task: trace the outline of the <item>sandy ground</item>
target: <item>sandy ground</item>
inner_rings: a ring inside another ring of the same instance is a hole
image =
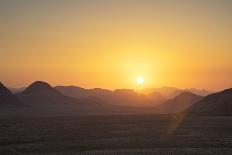
[[[36,154],[40,155],[59,154],[97,154],[116,155],[139,154],[192,154],[231,154],[232,150],[232,117],[194,117],[162,115],[131,115],[109,116],[72,116],[66,117],[62,116],[58,117],[8,118],[0,118],[0,154]]]

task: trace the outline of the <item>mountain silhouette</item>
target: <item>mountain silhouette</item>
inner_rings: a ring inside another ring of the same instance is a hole
[[[87,89],[76,86],[55,86],[54,88],[63,94],[70,97],[79,98],[91,96],[87,93],[88,91]]]
[[[114,102],[118,105],[135,106],[155,106],[157,103],[153,100],[150,99],[150,98],[143,94],[140,94],[131,89],[117,89],[113,91],[112,102]]]
[[[22,94],[27,95],[32,95],[32,94],[36,95],[38,94],[43,95],[56,96],[60,96],[61,94],[60,92],[52,88],[53,87],[48,84],[48,83],[41,81],[37,81],[33,83],[25,89],[22,93]]]
[[[175,87],[162,87],[160,88],[150,88],[143,90],[143,93],[148,94],[152,94],[150,93],[156,92],[160,93],[163,97],[171,99],[170,98],[176,97],[174,96],[176,95],[177,97],[178,93],[178,92],[182,91],[181,90]]]
[[[36,81],[26,88],[23,92],[18,95],[21,100],[27,103],[32,104],[36,103],[37,104],[74,104],[89,105],[93,103],[94,104],[98,103],[100,104],[103,102],[96,102],[100,100],[95,100],[94,103],[92,99],[90,103],[89,97],[85,99],[84,97],[80,99],[79,100],[74,98],[63,95],[62,93],[55,89],[47,83],[42,81]]]
[[[206,96],[212,93],[213,92],[202,89],[201,91],[201,89],[189,88],[185,89],[181,89],[174,87],[162,87],[160,88],[151,88],[143,90],[142,92],[149,95],[150,94],[155,93],[159,93],[164,97],[168,99],[169,99],[173,98],[177,96],[183,92],[188,92],[201,96]]]
[[[232,88],[231,88],[220,92],[209,95],[205,97],[201,100],[189,108],[187,112],[193,114],[198,114],[215,115],[232,115]]]
[[[187,88],[189,89],[184,89],[184,91],[187,91],[197,95],[204,96],[206,96],[213,93],[213,92],[203,89]]]
[[[24,104],[16,97],[16,96],[11,93],[11,91],[0,82],[0,106],[19,106]]]
[[[96,97],[109,103],[113,105],[128,106],[154,106],[158,104],[160,104],[160,98],[156,100],[153,98],[145,96],[147,95],[141,94],[140,94],[131,89],[117,89],[113,91],[111,90],[99,88],[89,89],[85,89],[80,87],[74,86],[56,86],[54,88],[67,96],[73,97],[77,99],[85,97],[90,97],[88,96]]]
[[[76,98],[81,98],[85,97],[94,96],[105,98],[107,98],[107,97],[112,95],[113,91],[107,89],[97,88],[91,89],[87,89],[76,86],[58,86],[54,87],[54,88],[63,94],[67,96],[73,97]]]
[[[199,100],[203,97],[189,92],[182,92],[177,96],[156,107],[156,111],[159,113],[177,113],[182,111],[188,108],[195,103],[199,101]]]

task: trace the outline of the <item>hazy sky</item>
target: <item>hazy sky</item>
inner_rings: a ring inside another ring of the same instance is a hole
[[[203,88],[217,90],[232,87],[232,0],[226,0],[78,0],[0,0],[0,80],[9,86],[19,87],[27,85],[36,80],[43,80],[55,85],[59,84],[76,85],[89,88],[93,87],[116,88],[138,88],[134,79],[138,76],[145,76],[145,87],[154,87],[167,86]]]

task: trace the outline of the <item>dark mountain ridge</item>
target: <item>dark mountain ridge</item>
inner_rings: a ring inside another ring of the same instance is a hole
[[[202,89],[198,89],[192,88],[181,89],[174,87],[163,87],[159,88],[149,88],[142,91],[145,94],[152,94],[153,92],[157,92],[161,94],[164,97],[168,99],[174,98],[175,97],[181,93],[184,92],[190,92],[197,95],[202,96],[206,96],[212,93],[213,92]]]
[[[212,94],[205,97],[201,100],[192,106],[186,111],[191,114],[195,114],[214,115],[232,115],[232,88]]]
[[[11,91],[0,82],[0,106],[22,106],[23,104],[16,96],[11,93]]]
[[[19,98],[26,103],[31,104],[65,104],[90,105],[94,102],[93,101],[88,98],[83,97],[79,99],[77,99],[70,97],[66,96],[57,90],[55,89],[47,83],[42,81],[36,81],[26,88],[22,93],[18,94]],[[101,104],[103,103],[99,100],[95,100],[94,103],[95,104]],[[91,101],[93,102],[90,102]]]
[[[78,99],[82,97],[86,97],[93,96],[101,99],[104,100],[109,103],[114,105],[127,106],[154,106],[158,104],[160,104],[160,99],[156,100],[153,98],[151,98],[143,94],[138,93],[131,89],[117,89],[113,91],[111,90],[98,88],[90,89],[86,89],[74,86],[56,86],[54,88],[67,96],[73,97]]]

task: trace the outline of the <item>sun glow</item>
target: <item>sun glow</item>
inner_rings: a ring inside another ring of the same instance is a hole
[[[143,77],[139,76],[141,77],[137,77],[137,84],[142,85],[143,85],[145,81]]]

